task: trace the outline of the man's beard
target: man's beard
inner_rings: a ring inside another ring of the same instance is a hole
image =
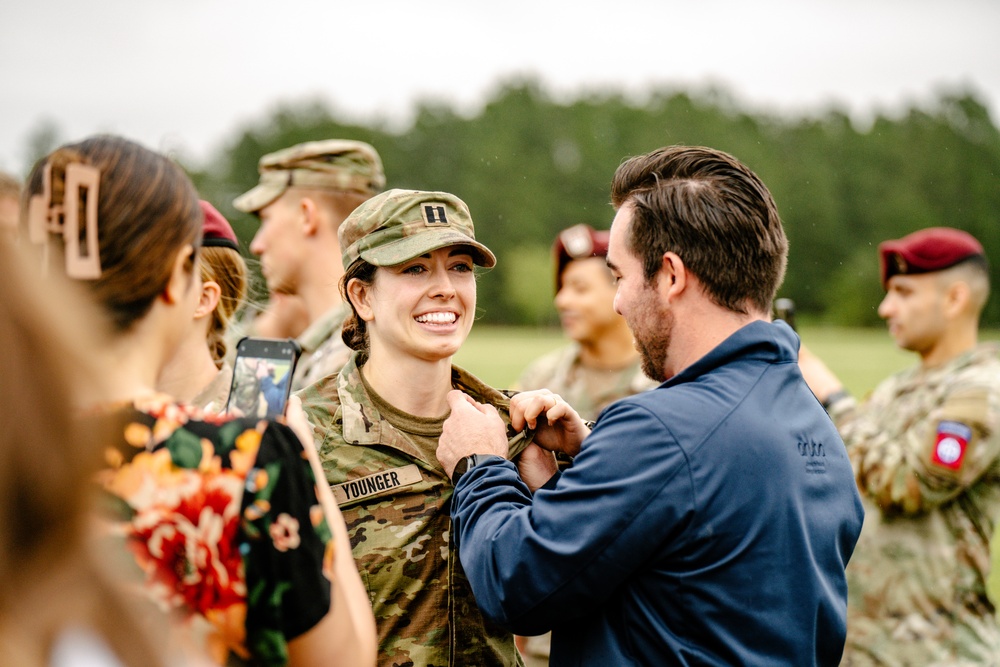
[[[641,357],[641,366],[645,375],[659,383],[668,379],[664,369],[667,361],[667,351],[671,338],[675,317],[669,310],[661,309],[655,289],[644,290],[644,296],[636,311],[638,319],[628,322],[634,337],[635,346]]]

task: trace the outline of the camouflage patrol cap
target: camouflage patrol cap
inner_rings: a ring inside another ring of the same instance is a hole
[[[946,227],[933,227],[914,232],[900,239],[885,241],[878,246],[883,287],[893,275],[912,275],[944,270],[964,261],[975,258],[985,263],[985,252],[979,241],[965,231]]]
[[[343,254],[343,265],[346,270],[360,258],[375,266],[395,266],[437,249],[453,245],[469,246],[475,264],[487,268],[495,266],[496,258],[486,246],[476,241],[473,222],[467,205],[457,197],[448,193],[393,189],[371,198],[356,208],[340,226],[338,235]]]
[[[236,209],[249,213],[257,212],[277,199],[288,189],[295,186],[355,192],[371,196],[381,191],[386,186],[381,158],[372,146],[360,141],[333,139],[299,144],[264,156],[260,159],[258,167],[260,178],[258,185],[234,200],[233,204]]]

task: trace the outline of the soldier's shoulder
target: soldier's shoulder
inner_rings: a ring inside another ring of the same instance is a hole
[[[1000,391],[1000,355],[994,345],[985,345],[976,350],[969,364],[965,366],[955,373],[954,382],[969,381],[978,383],[995,391]]]
[[[338,386],[339,375],[335,373],[322,378],[318,381],[308,385],[294,394],[301,399],[303,409],[312,423],[317,424],[332,420],[341,402]]]
[[[577,355],[577,347],[573,344],[558,348],[531,361],[522,373],[517,385],[520,390],[529,390],[549,387],[552,380],[560,369],[573,361]]]

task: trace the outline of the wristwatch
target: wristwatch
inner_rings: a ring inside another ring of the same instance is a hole
[[[452,479],[453,485],[457,486],[459,480],[468,470],[489,458],[493,458],[489,455],[477,454],[473,454],[464,457],[457,462],[452,474]]]

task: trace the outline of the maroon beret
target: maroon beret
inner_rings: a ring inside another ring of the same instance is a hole
[[[206,201],[199,200],[204,217],[202,246],[207,247],[227,247],[239,252],[238,240],[231,226],[228,222],[216,208]]]
[[[607,257],[610,233],[606,231],[598,231],[585,224],[578,224],[561,231],[554,244],[553,249],[556,260],[556,290],[561,289],[562,281],[562,274],[567,264],[573,260],[594,257]]]
[[[977,257],[985,258],[985,253],[981,244],[972,236],[966,232],[957,229],[944,227],[934,227],[917,231],[897,240],[889,240],[878,245],[882,282],[884,287],[892,275],[911,275],[943,270],[970,258]]]

